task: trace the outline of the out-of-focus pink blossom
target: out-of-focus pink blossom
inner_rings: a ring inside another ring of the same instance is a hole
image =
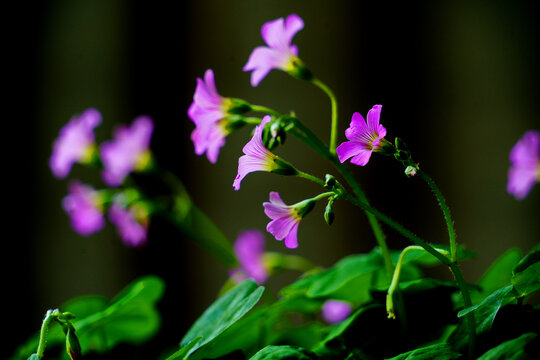
[[[65,196],[62,202],[62,206],[71,219],[71,224],[74,230],[83,236],[87,236],[103,229],[105,222],[100,203],[98,194],[92,187],[84,185],[76,181],[72,181],[69,186],[69,194]]]
[[[104,167],[102,174],[103,179],[108,186],[117,186],[121,185],[127,175],[136,170],[141,170],[147,165],[150,158],[150,152],[149,148],[154,125],[152,119],[146,116],[140,116],[134,120],[131,126],[122,125],[117,128],[114,134],[114,139],[103,143],[100,147],[100,151],[101,157]]]
[[[91,151],[94,145],[95,139],[94,129],[102,122],[102,116],[98,110],[91,108],[86,110],[80,115],[73,116],[67,124],[60,130],[58,138],[53,142],[53,151],[49,161],[49,165],[54,176],[58,178],[65,178],[69,173],[73,165],[77,162],[88,162],[91,158]]]

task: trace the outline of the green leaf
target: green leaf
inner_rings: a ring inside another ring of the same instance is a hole
[[[181,341],[181,345],[185,346],[192,342],[196,338],[202,338],[190,350],[187,355],[191,359],[196,359],[204,356],[204,346],[210,343],[242,317],[257,304],[265,288],[258,285],[252,280],[246,280],[235,287],[223,295],[212,304],[193,325]]]
[[[458,313],[458,317],[462,317],[473,311],[476,321],[476,329],[479,334],[490,330],[496,315],[499,310],[511,297],[509,295],[513,289],[512,284],[496,291],[490,295],[480,303],[478,304],[462,310]]]
[[[296,294],[305,294],[305,296],[312,298],[317,298],[330,297],[340,299],[345,299],[357,304],[361,304],[369,299],[369,294],[368,290],[374,273],[378,270],[383,267],[382,257],[377,252],[373,251],[368,254],[360,254],[348,256],[341,260],[330,268],[318,273],[301,278],[294,283],[282,289],[281,294],[284,296],[293,296]]]
[[[540,261],[540,249],[535,248],[529,253],[521,259],[512,272],[513,274],[514,275],[518,273],[523,271],[530,266]],[[540,245],[536,246],[540,248]]]
[[[507,341],[489,350],[482,355],[476,360],[496,360],[500,359],[511,360],[520,360],[533,359],[527,355],[524,350],[525,345],[538,335],[534,333],[527,333],[522,335],[517,338]]]
[[[481,301],[496,290],[507,286],[511,284],[512,269],[518,264],[521,257],[521,250],[518,248],[513,248],[504,252],[500,257],[495,260],[484,274],[483,274],[478,283],[482,291],[478,292],[472,292],[471,296],[473,304]]]
[[[182,347],[177,351],[173,354],[169,356],[166,360],[181,360],[186,359],[192,348],[193,349],[201,339],[203,337],[199,337],[194,339],[186,345]]]
[[[514,269],[511,281],[518,294],[518,297],[523,297],[531,294],[536,291],[540,290],[540,250],[533,250],[522,259]]]
[[[127,286],[124,290],[111,301],[101,296],[94,295],[77,297],[66,302],[60,309],[74,314],[75,318],[72,322],[77,331],[77,335],[80,342],[83,354],[93,351],[102,353],[122,342],[129,343],[139,343],[148,339],[156,333],[160,325],[160,317],[158,312],[155,308],[155,304],[162,296],[164,289],[164,283],[160,278],[153,276],[148,276],[140,279]],[[50,326],[47,338],[47,347],[65,343],[65,336],[60,326],[55,323]],[[29,353],[36,350],[39,339],[39,333],[31,338],[28,342],[19,348],[12,359],[26,359]]]
[[[159,314],[154,304],[161,298],[164,290],[164,284],[161,279],[153,276],[147,276],[136,281],[124,289],[120,294],[116,296],[108,307],[82,319],[74,322],[81,345],[84,354],[91,351],[102,353],[111,349],[119,343],[125,342],[130,343],[140,343],[152,337],[159,329],[161,322]],[[94,299],[92,303],[86,303],[87,306],[99,306]],[[70,308],[75,307],[72,303]]]
[[[313,360],[314,358],[310,355],[308,350],[300,348],[287,345],[275,346],[270,345],[264,348],[251,357],[250,360]]]
[[[460,358],[461,354],[453,351],[449,344],[443,343],[445,344],[438,344],[425,347],[417,349],[404,353],[387,360],[448,360]]]
[[[37,354],[35,354],[35,353],[31,355],[28,359],[29,360],[40,360]]]

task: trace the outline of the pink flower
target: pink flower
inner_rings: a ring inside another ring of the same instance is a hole
[[[228,111],[231,105],[230,99],[220,96],[216,89],[213,70],[209,69],[205,72],[204,81],[197,77],[197,84],[192,103],[188,110],[188,116],[194,123],[196,127],[190,135],[195,147],[195,154],[200,155],[206,153],[208,160],[212,163],[216,163],[218,158],[220,149],[225,143],[225,138],[228,133],[226,129],[226,123],[222,120],[229,115]]]
[[[350,315],[351,311],[351,306],[348,302],[336,300],[329,300],[324,303],[322,310],[323,319],[327,322],[331,324],[342,322],[344,320]]]
[[[518,199],[524,199],[536,182],[540,182],[540,132],[532,130],[526,132],[523,136],[514,146],[511,151],[509,156],[511,164],[508,174],[507,192]]]
[[[367,164],[373,151],[378,151],[384,143],[383,139],[386,134],[386,130],[379,122],[382,105],[375,105],[368,113],[366,122],[360,113],[354,112],[350,125],[345,134],[350,141],[344,142],[337,147],[336,152],[341,163],[352,157],[351,163],[362,166]]]
[[[292,45],[291,42],[296,33],[305,27],[303,21],[297,14],[291,14],[286,19],[280,18],[266,23],[262,26],[261,31],[262,38],[268,46],[260,46],[255,48],[252,52],[242,71],[253,71],[251,75],[251,86],[256,87],[272,69],[280,69],[288,72],[294,71],[300,62],[298,58],[298,49],[296,45]]]
[[[74,163],[79,162],[85,163],[90,161],[93,147],[95,139],[94,130],[102,121],[102,116],[98,110],[90,108],[86,110],[81,114],[77,116],[73,116],[70,120],[60,131],[58,138],[54,141],[52,154],[50,158],[49,164],[54,176],[58,178],[65,178],[69,173]]]
[[[69,194],[63,199],[62,204],[63,208],[70,217],[72,226],[75,231],[84,236],[87,236],[103,229],[105,221],[101,208],[99,196],[93,188],[92,188],[75,181],[70,183],[69,188]]]
[[[311,199],[305,200],[290,206],[286,205],[282,200],[280,196],[277,192],[270,192],[270,202],[263,203],[265,213],[272,221],[269,222],[266,228],[268,232],[272,234],[279,241],[285,239],[285,246],[292,249],[298,247],[297,233],[300,220],[313,208],[315,201]]]
[[[268,273],[264,265],[263,260],[265,242],[263,234],[257,230],[246,230],[239,235],[234,245],[234,250],[237,258],[240,264],[238,268],[234,269],[231,273],[231,277],[237,282],[240,282],[248,278],[252,278],[256,282],[260,284],[264,283],[268,278]]]
[[[234,190],[239,190],[242,179],[249,173],[257,171],[265,171],[269,172],[278,167],[277,163],[274,161],[277,157],[265,147],[262,141],[262,133],[265,125],[271,121],[271,117],[267,115],[262,120],[260,125],[256,126],[252,139],[244,146],[243,151],[245,155],[241,156],[239,159],[238,173],[233,183]]]
[[[114,134],[114,140],[103,143],[100,147],[100,151],[101,157],[104,167],[102,174],[103,179],[108,186],[117,186],[121,184],[129,173],[136,170],[142,170],[148,165],[150,158],[150,153],[149,148],[154,125],[152,119],[146,116],[140,116],[134,120],[133,124],[129,127],[123,125],[118,127]]]
[[[117,227],[118,233],[126,246],[133,247],[139,247],[144,245],[147,239],[148,223],[148,215],[144,208],[137,204],[131,205],[126,208],[121,204],[117,202],[114,202],[109,209],[109,220]]]

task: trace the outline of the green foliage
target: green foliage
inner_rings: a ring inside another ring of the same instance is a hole
[[[200,359],[207,356],[205,351],[212,351],[211,343],[217,339],[223,332],[229,328],[255,306],[261,297],[264,289],[251,280],[246,280],[233,288],[216,300],[202,315],[194,324],[183,338],[180,345],[190,349],[180,352],[180,358],[178,352],[169,357],[168,360],[179,359]]]
[[[500,359],[511,360],[525,360],[529,359],[532,360],[532,357],[531,357],[525,353],[524,348],[531,340],[538,336],[538,334],[532,333],[527,333],[522,335],[517,338],[504,342],[496,347],[489,350],[476,360],[496,360]]]
[[[140,343],[149,339],[157,332],[160,326],[160,316],[155,306],[156,302],[162,297],[164,290],[164,283],[160,278],[153,276],[146,276],[129,285],[111,301],[101,296],[84,296],[73,299],[65,303],[61,308],[63,312],[69,312],[75,315],[73,322],[83,355],[93,351],[100,353],[106,352],[120,343]],[[29,353],[33,352],[37,347],[39,340],[39,333],[18,349],[12,359],[26,359]],[[48,347],[65,343],[65,336],[60,326],[53,324],[48,332],[47,341]]]
[[[268,346],[264,348],[255,354],[250,360],[313,360],[314,358],[307,350],[296,347],[285,345],[280,346]]]
[[[449,344],[443,343],[429,346],[413,350],[399,355],[387,360],[448,360],[460,358],[461,354],[454,351]]]

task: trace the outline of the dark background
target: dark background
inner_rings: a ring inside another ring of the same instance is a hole
[[[139,348],[122,347],[114,353],[122,358],[148,359],[176,346],[191,324],[212,301],[227,275],[227,269],[161,220],[152,221],[148,246],[139,251],[125,248],[110,225],[102,232],[84,239],[72,231],[60,205],[69,180],[55,180],[47,167],[53,139],[71,116],[89,107],[99,108],[105,119],[96,134],[98,142],[110,139],[113,127],[144,113],[154,117],[156,127],[151,147],[160,164],[181,176],[193,198],[232,241],[243,228],[264,228],[268,220],[260,206],[270,191],[279,191],[287,204],[316,194],[320,189],[301,180],[260,173],[250,174],[243,182],[239,193],[231,189],[241,149],[250,136],[247,128],[229,136],[216,165],[194,154],[189,136],[194,126],[185,115],[195,88],[195,79],[210,67],[215,71],[217,87],[221,95],[241,98],[285,112],[292,110],[324,140],[328,138],[330,110],[328,99],[317,88],[275,70],[256,88],[250,88],[249,75],[241,70],[253,48],[263,44],[259,28],[264,22],[296,12],[304,19],[305,28],[294,37],[301,58],[319,78],[333,89],[339,101],[340,141],[354,111],[364,114],[375,104],[383,104],[381,121],[391,138],[398,136],[406,141],[420,165],[437,181],[452,209],[459,241],[479,253],[478,258],[462,265],[467,280],[475,282],[493,260],[509,247],[518,246],[525,252],[539,242],[540,189],[538,185],[524,201],[517,201],[505,192],[509,150],[527,129],[540,128],[539,26],[537,9],[529,2],[502,1],[406,2],[316,1],[81,1],[57,0],[6,10],[8,51],[6,113],[4,121],[4,197],[3,326],[9,333],[3,337],[1,359],[8,355],[29,336],[38,331],[45,312],[78,295],[97,293],[112,297],[129,282],[144,274],[157,274],[167,281],[167,290],[160,305],[163,315],[163,330],[155,339]],[[426,186],[417,179],[406,179],[398,162],[375,155],[366,167],[353,169],[373,204],[432,243],[446,243],[447,239],[440,211]],[[267,235],[268,249],[299,254],[327,267],[349,253],[368,251],[376,244],[362,212],[348,204],[337,203],[335,224],[328,228],[322,219],[322,205],[301,222],[298,249],[291,251]],[[292,138],[278,153],[301,169],[321,177],[333,168],[322,164],[316,154]],[[70,177],[101,187],[99,173],[76,165]],[[409,243],[390,229],[386,229],[391,248],[402,248]],[[446,269],[434,269],[434,276],[450,278]],[[280,276],[274,284],[290,280]]]

